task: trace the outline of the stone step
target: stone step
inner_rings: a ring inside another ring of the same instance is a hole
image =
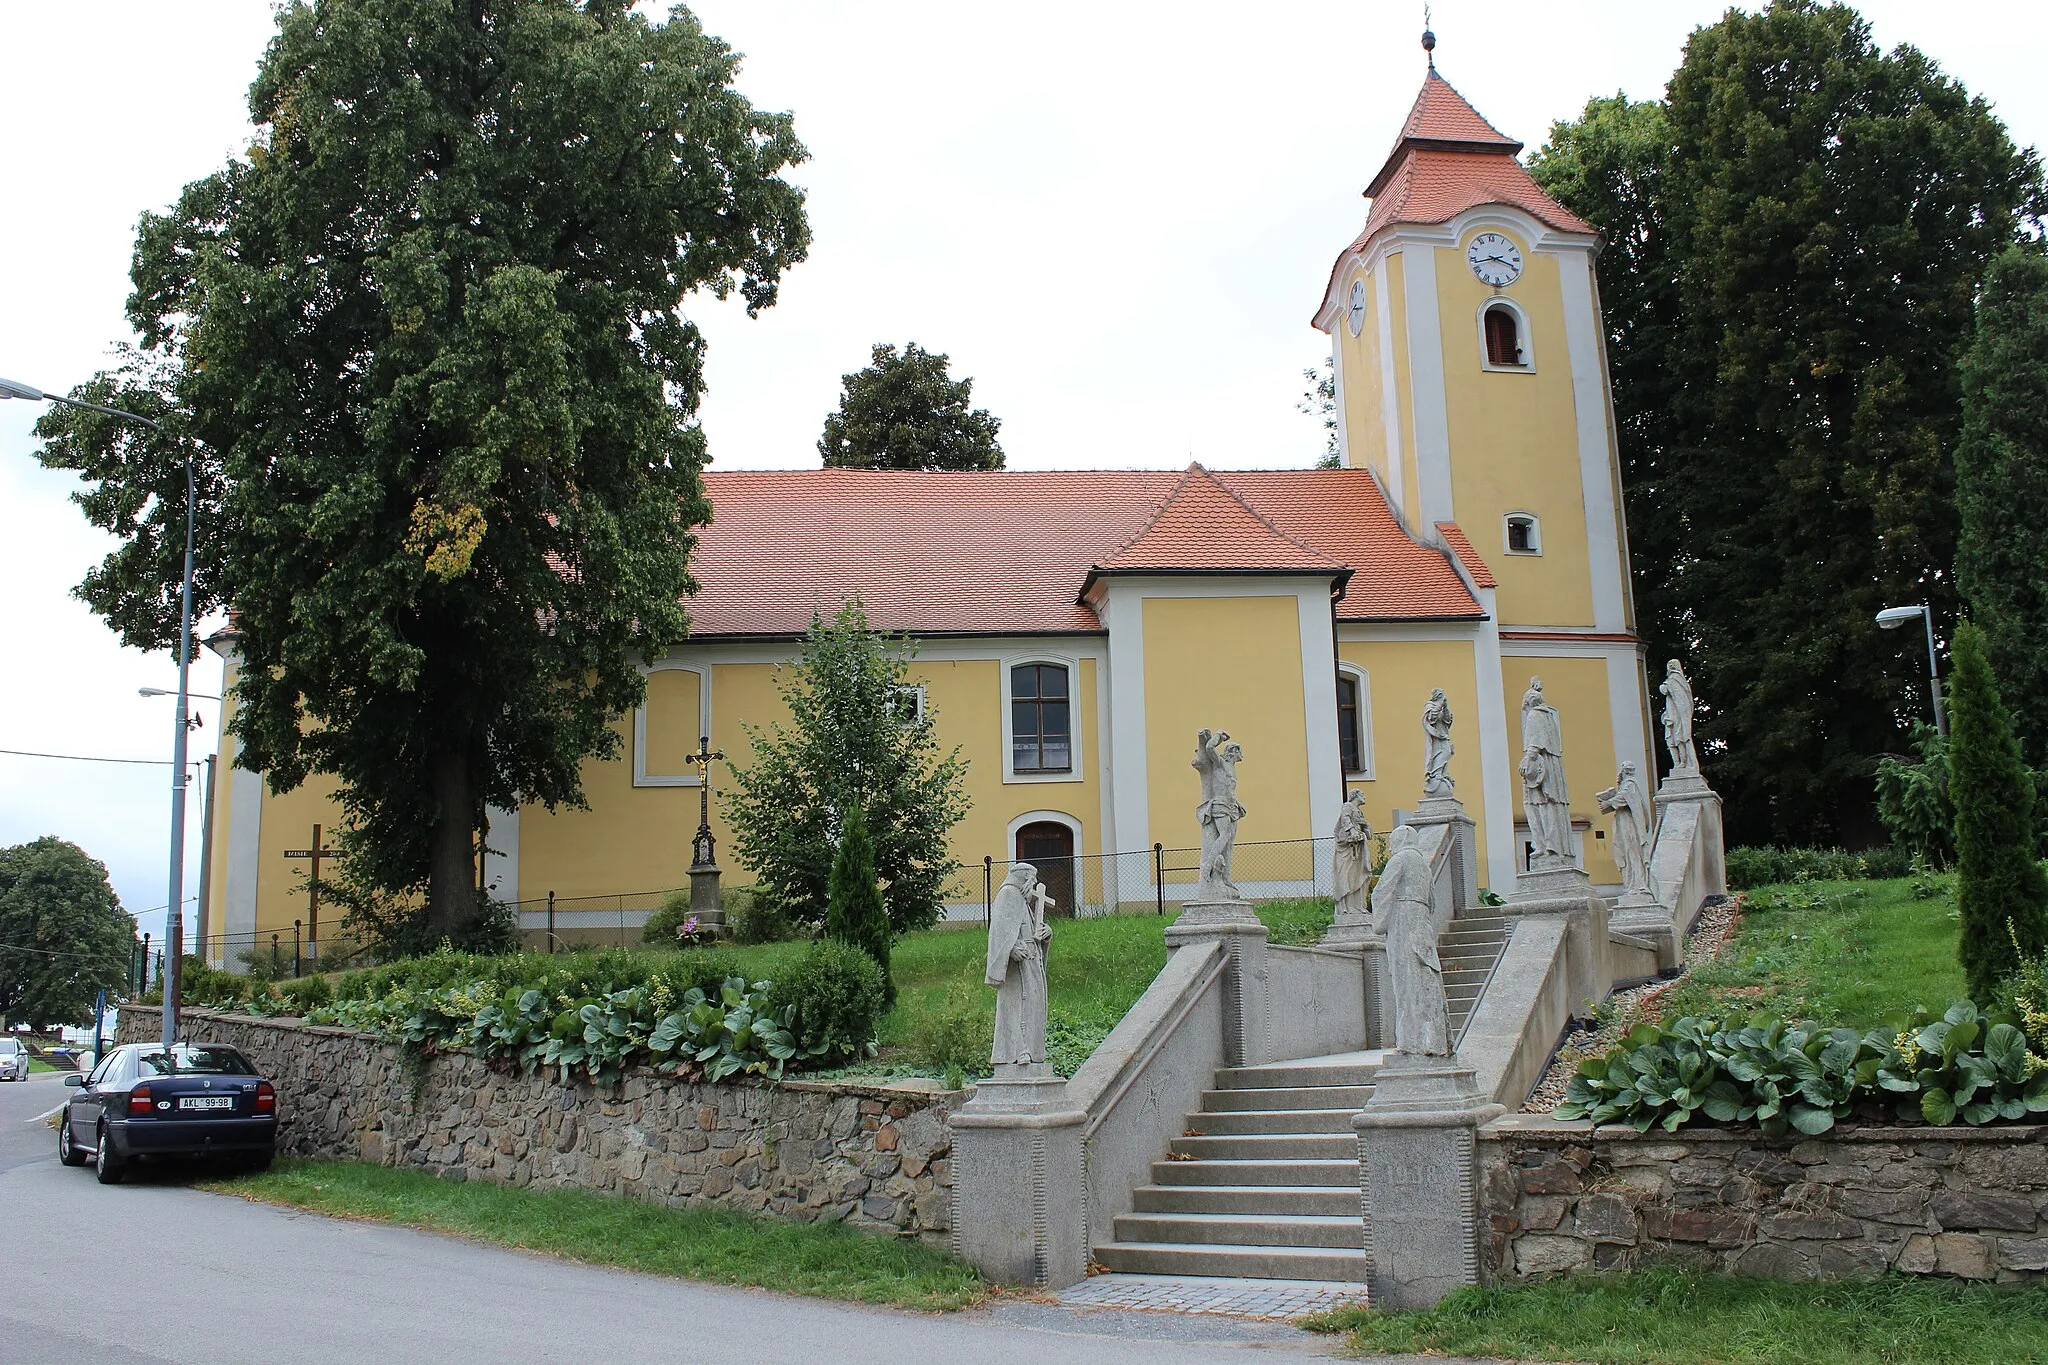
[[[1367,1278],[1364,1249],[1348,1250],[1168,1243],[1123,1243],[1096,1247],[1094,1257],[1114,1272],[1128,1273],[1361,1282]]]
[[[1161,1160],[1151,1163],[1152,1183],[1161,1186],[1343,1187],[1355,1192],[1359,1187],[1360,1172],[1354,1143],[1353,1150],[1342,1158],[1222,1160]]]
[[[1355,1133],[1351,1120],[1355,1110],[1323,1108],[1319,1109],[1286,1109],[1201,1112],[1189,1115],[1185,1127],[1207,1135]]]
[[[1273,1064],[1219,1069],[1216,1075],[1216,1088],[1236,1090],[1290,1088],[1325,1088],[1369,1085],[1377,1071],[1377,1065],[1340,1062],[1325,1064]]]
[[[1314,1160],[1342,1160],[1357,1157],[1357,1140],[1353,1132],[1319,1134],[1253,1134],[1247,1135],[1175,1137],[1169,1150],[1200,1159],[1227,1161]]]
[[[1281,1086],[1251,1089],[1219,1089],[1202,1092],[1202,1112],[1284,1109],[1290,1110],[1323,1108],[1339,1109],[1352,1114],[1363,1107],[1374,1089],[1371,1085],[1350,1086]]]
[[[1360,1194],[1354,1181],[1351,1185],[1238,1185],[1145,1185],[1133,1191],[1135,1213],[1188,1213],[1312,1215],[1360,1218]],[[1182,1165],[1214,1165],[1220,1163],[1175,1163]]]
[[[1508,916],[1469,916],[1459,915],[1450,920],[1450,927],[1453,932],[1470,933],[1506,933],[1514,917]]]
[[[1469,986],[1475,989],[1484,985],[1493,968],[1491,960],[1482,962],[1476,961],[1471,965],[1454,965],[1446,959],[1443,964],[1442,978],[1447,989]]]
[[[1114,1234],[1117,1244],[1143,1243],[1254,1246],[1340,1250],[1362,1247],[1364,1227],[1360,1213],[1354,1209],[1346,1216],[1313,1215],[1217,1213],[1128,1214],[1114,1218]]]

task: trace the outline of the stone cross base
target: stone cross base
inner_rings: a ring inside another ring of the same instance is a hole
[[[1358,1134],[1370,1303],[1380,1310],[1428,1309],[1458,1287],[1478,1283],[1479,1244],[1475,1129],[1505,1111],[1480,1091],[1474,1070],[1448,1057],[1428,1057],[1394,1053],[1375,1075],[1375,1092],[1352,1122]]]
[[[722,932],[724,924],[720,883],[722,873],[720,867],[713,865],[694,867],[690,870],[690,913],[698,918],[700,929]]]
[[[1504,914],[1526,916],[1556,916],[1566,921],[1567,1007],[1574,1018],[1589,1018],[1594,1007],[1605,998],[1612,981],[1608,952],[1609,906],[1592,888],[1588,875],[1577,866],[1518,873],[1514,890],[1503,909]]]
[[[1268,932],[1249,903],[1242,900],[1188,901],[1176,921],[1165,929],[1164,938],[1170,954],[1188,945],[1216,941],[1225,955],[1225,1065],[1232,1066],[1257,1065],[1270,1060]]]
[[[1044,1064],[1001,1064],[996,1076],[977,1085],[972,1099],[950,1116],[953,1167],[952,1250],[994,1282],[1062,1288],[1086,1278],[1088,1249],[1083,1142],[1085,1114],[1069,1104],[1065,1084]]]

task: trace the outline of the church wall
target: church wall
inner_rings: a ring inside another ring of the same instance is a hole
[[[1532,676],[1542,677],[1546,700],[1560,713],[1571,814],[1576,827],[1588,820],[1591,827],[1583,829],[1583,866],[1596,885],[1617,885],[1621,880],[1606,837],[1596,837],[1595,832],[1609,832],[1610,820],[1597,809],[1596,794],[1612,785],[1618,766],[1613,718],[1615,705],[1625,707],[1630,717],[1640,713],[1635,698],[1611,695],[1608,664],[1605,658],[1540,656],[1514,653],[1513,644],[1503,642],[1501,667],[1512,757],[1518,761],[1523,749],[1520,706]],[[1518,781],[1512,787],[1516,819],[1524,820]]]
[[[257,846],[256,930],[260,946],[267,952],[271,933],[278,933],[281,953],[291,954],[292,921],[307,919],[306,877],[311,864],[305,859],[285,859],[285,851],[309,849],[313,823],[319,822],[323,847],[335,847],[342,813],[339,804],[332,799],[339,783],[329,777],[313,773],[295,790],[278,796],[266,790]],[[321,907],[320,932],[323,939],[338,935],[341,917],[339,908],[329,904]],[[227,959],[232,964],[247,944],[238,940],[230,944]],[[323,862],[323,876],[332,876],[336,870],[333,864]]]
[[[1393,475],[1390,468],[1386,408],[1388,394],[1383,375],[1383,362],[1391,358],[1381,341],[1386,309],[1374,277],[1355,270],[1343,285],[1342,294],[1348,300],[1351,279],[1362,279],[1366,283],[1364,316],[1358,337],[1351,336],[1347,311],[1335,323],[1339,394],[1343,406],[1344,456],[1348,468],[1372,468],[1379,474],[1382,485],[1391,489]]]
[[[1225,728],[1247,753],[1239,774],[1239,798],[1249,812],[1239,828],[1239,843],[1303,839],[1328,832],[1312,830],[1299,597],[1286,596],[1147,597],[1142,600],[1146,773],[1152,839],[1173,847],[1191,847],[1199,838],[1195,815],[1201,787],[1190,761],[1199,728]],[[1270,861],[1263,876],[1306,875],[1286,874]]]
[[[1477,279],[1464,262],[1464,246],[1478,231],[1503,231],[1501,223],[1490,220],[1469,226],[1456,248],[1435,248],[1446,405],[1452,455],[1451,484],[1456,517],[1499,582],[1497,600],[1502,620],[1522,624],[1591,626],[1594,622],[1570,355],[1567,348],[1559,263],[1554,253],[1533,251],[1525,234],[1511,231],[1527,262],[1521,279],[1499,292]],[[1485,370],[1479,316],[1483,304],[1498,293],[1519,306],[1528,318],[1530,372]],[[1504,548],[1503,514],[1523,510],[1539,517],[1541,554],[1509,555]]]
[[[1386,832],[1393,827],[1395,809],[1413,811],[1421,801],[1425,743],[1420,716],[1433,688],[1443,687],[1455,718],[1450,773],[1475,825],[1478,847],[1486,848],[1485,782],[1478,735],[1479,708],[1475,651],[1471,640],[1376,640],[1339,640],[1339,659],[1366,672],[1371,700],[1370,730],[1374,777],[1369,780],[1351,779],[1346,786],[1365,792],[1368,817],[1375,831]]]

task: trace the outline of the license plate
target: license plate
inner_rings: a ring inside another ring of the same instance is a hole
[[[201,1097],[179,1097],[178,1108],[185,1111],[226,1110],[233,1109],[234,1099],[230,1096],[203,1096]]]

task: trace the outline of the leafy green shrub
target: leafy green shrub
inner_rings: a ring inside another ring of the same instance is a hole
[[[1948,741],[1933,725],[1915,721],[1912,741],[1921,758],[1916,764],[1888,754],[1878,760],[1874,781],[1877,812],[1893,842],[1911,851],[1918,859],[1942,867],[1954,862],[1955,814],[1949,791],[1951,773]]]
[[[324,976],[317,975],[278,983],[274,990],[293,1014],[303,1015],[313,1008],[331,1003],[333,994],[328,981]]]
[[[931,1069],[935,1074],[950,1074],[956,1067],[962,1074],[985,1075],[991,1070],[993,1049],[993,1017],[971,1005],[951,1008],[938,1008],[923,1012],[911,1021],[906,1041],[915,1064]]]
[[[2048,1063],[2029,1051],[2027,1037],[2009,1014],[1985,1016],[1967,1001],[1955,1003],[1940,1019],[1917,1012],[1897,1034],[1793,1027],[1764,1016],[1739,1026],[1687,1015],[1664,1027],[1641,1025],[1616,1049],[1580,1064],[1556,1115],[1673,1131],[1700,1115],[1722,1123],[1754,1122],[1768,1135],[1825,1133],[1865,1104],[1888,1103],[1902,1120],[1976,1125],[2048,1111]]]
[[[1768,885],[1804,880],[1854,880],[1876,875],[1871,864],[1872,852],[1859,854],[1840,849],[1764,846],[1743,846],[1726,850],[1727,885],[1734,890],[1746,890]],[[1905,875],[1903,869],[1892,875]]]
[[[1914,851],[1904,845],[1894,843],[1865,850],[1860,856],[1865,864],[1865,876],[1876,879],[1893,879],[1910,875],[1913,871]]]
[[[873,1054],[876,1025],[886,1008],[882,969],[864,950],[828,938],[815,943],[772,985],[771,996],[775,1009],[791,1011],[797,1033],[809,1044],[824,1044],[822,1066]]]
[[[692,945],[697,941],[695,920],[690,911],[690,892],[676,889],[666,894],[657,909],[651,913],[642,930],[642,941],[650,946],[671,948]],[[688,925],[688,936],[684,935]]]
[[[799,936],[801,930],[782,901],[766,887],[758,885],[729,888],[724,891],[723,902],[728,930],[735,942],[742,944],[757,944],[788,941]]]
[[[854,803],[846,809],[844,827],[831,869],[825,936],[865,951],[881,969],[884,985],[884,1006],[894,1005],[896,991],[889,970],[892,929],[875,873],[874,849],[861,805]]]
[[[1055,1008],[1050,1014],[1047,1037],[1047,1059],[1056,1074],[1070,1079],[1088,1059],[1112,1029],[1113,1024],[1094,1019],[1077,1019]]]
[[[182,1001],[187,1007],[210,1008],[232,1008],[249,998],[250,979],[240,974],[216,969],[198,957],[187,955],[181,960],[180,991]]]
[[[1259,917],[1269,930],[1269,944],[1287,946],[1309,946],[1318,943],[1333,921],[1334,903],[1326,897],[1267,902],[1258,908]]]

